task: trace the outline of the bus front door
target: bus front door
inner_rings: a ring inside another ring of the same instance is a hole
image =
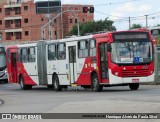
[[[108,62],[107,47],[107,43],[101,43],[99,46],[99,54],[100,58],[99,56],[100,60],[100,69],[101,79],[108,79],[109,78],[108,73]]]
[[[68,47],[69,55],[69,70],[70,74],[69,72],[70,76],[70,80],[71,84],[75,83],[76,77],[77,79],[77,75],[76,62],[76,46],[70,46]]]
[[[17,83],[17,54],[15,53],[11,53],[11,71],[12,75],[13,83]]]

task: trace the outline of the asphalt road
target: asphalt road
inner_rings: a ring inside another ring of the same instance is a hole
[[[140,85],[139,90],[135,91],[131,91],[128,86],[116,87],[108,87],[104,88],[103,92],[99,92],[97,93],[90,90],[86,91],[78,87],[73,88],[69,88],[69,90],[65,91],[57,92],[47,88],[46,86],[41,86],[35,87],[31,90],[21,90],[18,84],[0,84],[0,113],[160,113],[160,85]],[[149,121],[159,122],[160,120],[147,120]],[[68,120],[64,122],[70,122],[74,120]],[[141,121],[145,122],[146,120],[135,120],[137,121]],[[96,120],[100,122],[105,120]],[[92,120],[85,120],[91,122]],[[121,119],[117,121],[122,121]],[[77,122],[79,121],[81,120],[77,120]],[[56,120],[59,121],[61,120]]]

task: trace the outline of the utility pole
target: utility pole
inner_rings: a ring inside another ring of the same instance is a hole
[[[131,29],[131,25],[130,16],[129,17],[129,31]]]
[[[48,27],[48,36],[50,37],[48,37],[50,41],[51,37],[51,31],[50,33],[51,29],[51,25],[50,27],[51,24],[50,21],[51,17],[50,17],[49,4],[49,0],[48,1],[48,23],[50,23]]]
[[[64,29],[63,22],[63,15],[61,14],[61,23],[62,35],[62,40],[64,37],[64,32],[62,31],[64,31],[63,27]],[[63,11],[61,6],[61,12]]]
[[[148,17],[147,19],[148,15],[145,15],[146,19],[146,28],[148,28]]]

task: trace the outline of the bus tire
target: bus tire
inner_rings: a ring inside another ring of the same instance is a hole
[[[56,91],[62,91],[62,86],[60,86],[59,81],[59,79],[57,75],[54,75],[53,80],[53,84],[55,92]]]
[[[101,92],[103,90],[103,86],[100,85],[98,81],[98,77],[97,74],[93,74],[91,78],[92,84],[91,82],[92,88],[92,90],[96,92]]]
[[[5,83],[8,83],[8,79],[7,80],[6,78]]]
[[[26,85],[27,87],[26,91],[27,90],[31,90],[32,89],[32,85]]]
[[[138,90],[139,86],[139,83],[132,83],[130,84],[129,85],[130,89],[133,90]]]
[[[20,86],[22,90],[28,90],[32,89],[32,86],[30,85],[26,85],[24,84],[24,80],[23,76],[20,76]]]

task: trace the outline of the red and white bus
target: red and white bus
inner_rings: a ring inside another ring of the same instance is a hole
[[[19,83],[22,89],[30,89],[36,85],[45,85],[49,88],[53,87],[56,91],[60,91],[68,86],[81,86],[85,88],[91,88],[95,91],[102,91],[103,87],[111,86],[128,85],[131,90],[137,90],[139,87],[139,83],[152,82],[154,81],[154,72],[153,49],[152,38],[150,32],[146,30],[132,30],[128,31],[120,31],[104,33],[92,35],[70,38],[57,40],[45,41],[39,41],[35,43],[25,44],[12,46],[8,47],[7,52],[7,65],[10,83]]]

